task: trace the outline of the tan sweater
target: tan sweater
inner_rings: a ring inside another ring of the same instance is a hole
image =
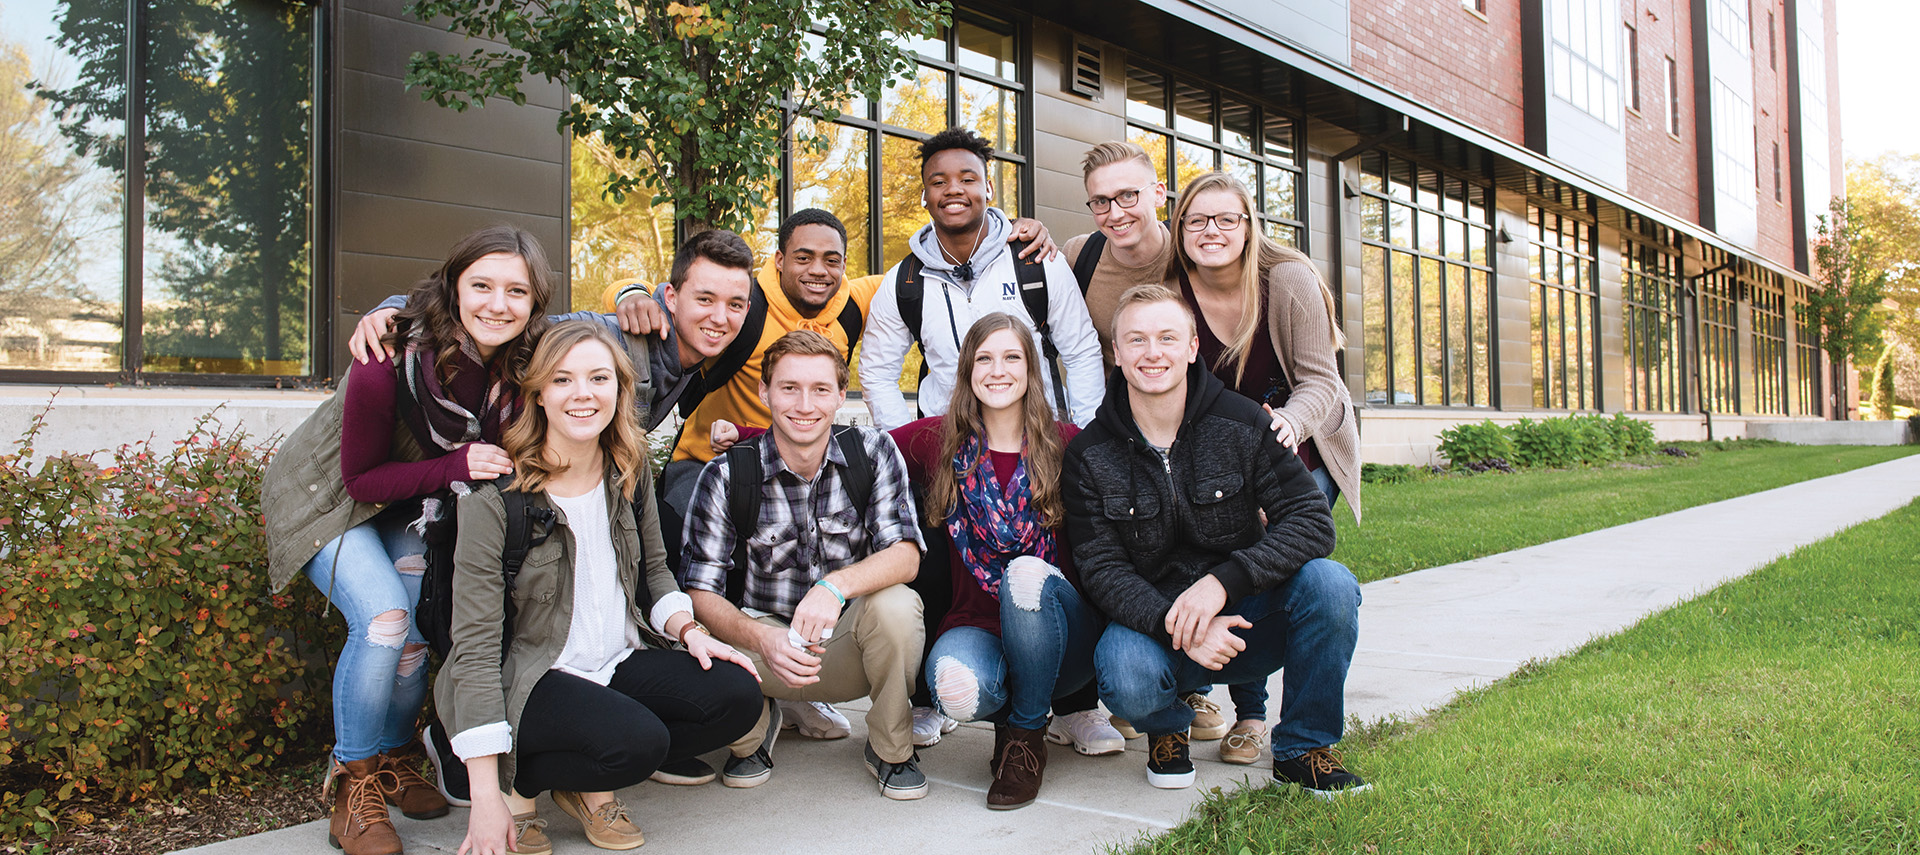
[[[1128,289],[1136,285],[1163,282],[1173,253],[1173,242],[1164,225],[1156,223],[1163,233],[1162,251],[1145,265],[1134,267],[1124,266],[1114,255],[1114,247],[1109,241],[1102,250],[1102,259],[1090,283],[1082,283],[1088,311],[1100,342],[1104,363],[1110,369],[1114,364],[1112,345],[1114,313],[1120,296]],[[1069,266],[1077,265],[1081,251],[1091,234],[1073,237],[1065,244],[1065,253]]]
[[[1276,265],[1268,271],[1268,329],[1274,351],[1291,387],[1288,403],[1276,412],[1291,425],[1296,437],[1313,439],[1327,469],[1358,522],[1361,517],[1361,487],[1357,424],[1349,392],[1338,374],[1332,342],[1332,327],[1319,288],[1316,271],[1307,262],[1291,261]]]

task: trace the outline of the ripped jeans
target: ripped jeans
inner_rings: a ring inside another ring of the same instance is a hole
[[[413,740],[414,727],[424,703],[428,681],[425,641],[410,618],[420,593],[425,545],[419,536],[406,528],[408,514],[389,512],[349,530],[323,548],[302,570],[347,621],[348,634],[333,677],[334,758],[341,762],[360,760],[398,748]],[[394,611],[402,613],[400,621],[381,617]]]
[[[1046,727],[1052,700],[1086,686],[1093,678],[1093,652],[1106,621],[1088,604],[1056,568],[1037,558],[1022,556],[1009,563],[1000,591],[1001,636],[976,627],[954,627],[938,637],[926,659],[925,679],[942,714],[960,721],[990,720],[1026,730]]]

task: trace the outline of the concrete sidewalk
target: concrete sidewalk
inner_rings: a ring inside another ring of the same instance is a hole
[[[1852,525],[1884,515],[1920,496],[1920,454],[1879,465],[1498,555],[1400,576],[1364,585],[1361,636],[1347,687],[1348,712],[1363,719],[1416,715],[1446,703],[1456,692],[1495,681],[1528,660],[1560,655]],[[1266,760],[1249,768],[1220,764],[1214,742],[1194,746],[1199,781],[1192,790],[1156,791],[1144,781],[1144,740],[1134,740],[1125,755],[1091,759],[1054,746],[1040,803],[1009,813],[984,809],[992,729],[965,725],[920,755],[933,792],[921,802],[892,803],[880,797],[859,759],[862,704],[848,704],[854,737],[824,744],[786,734],[776,746],[777,773],[769,783],[753,790],[642,784],[623,793],[648,838],[647,853],[861,853],[866,852],[1087,853],[1176,825],[1208,789],[1266,780]],[[329,852],[324,821],[188,850],[195,855]],[[428,823],[395,818],[410,853],[455,852],[464,835],[466,812]],[[541,808],[559,853],[593,853],[577,825],[542,797]],[[1272,680],[1276,708],[1281,684]]]

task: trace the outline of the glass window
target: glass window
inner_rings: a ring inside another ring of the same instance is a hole
[[[1798,415],[1823,415],[1824,401],[1822,391],[1825,374],[1820,341],[1820,328],[1808,309],[1808,285],[1796,282],[1793,287],[1793,313],[1795,328],[1795,347],[1796,369],[1793,383],[1794,413]]]
[[[1681,412],[1686,409],[1687,395],[1685,380],[1684,292],[1682,288],[1680,258],[1671,231],[1657,228],[1651,240],[1628,240],[1623,247],[1623,315],[1626,409],[1647,412]]]
[[[1718,272],[1703,278],[1699,294],[1700,383],[1704,407],[1713,413],[1738,413],[1740,406],[1739,382],[1740,370],[1737,323],[1738,283],[1730,273]],[[1721,266],[1727,260],[1723,252],[1709,251],[1710,269]]]
[[[1754,374],[1755,394],[1751,412],[1759,414],[1787,414],[1787,375],[1786,320],[1784,279],[1778,273],[1764,272],[1751,287],[1751,344],[1755,366]]]
[[[1491,406],[1493,398],[1489,315],[1492,271],[1487,264],[1491,227],[1485,205],[1467,206],[1465,198],[1483,199],[1484,188],[1459,176],[1419,168],[1402,158],[1372,151],[1360,158],[1362,233],[1362,327],[1366,402],[1376,405]]]
[[[1534,367],[1534,407],[1564,409],[1598,409],[1600,405],[1597,371],[1598,300],[1591,224],[1551,210],[1529,206],[1531,333]]]
[[[1553,0],[1549,5],[1552,38],[1551,53],[1554,96],[1614,128],[1620,128],[1620,93],[1622,78],[1622,57],[1617,47],[1618,38],[1610,21],[1615,20],[1605,5],[1613,0]]]
[[[311,321],[314,311],[311,230],[314,11],[310,7],[271,0],[184,0],[140,5],[145,27],[135,75],[144,94],[135,111],[145,148],[139,175],[128,175],[125,157],[130,42],[126,5],[22,2],[0,9],[0,85],[13,90],[0,96],[0,142],[9,211],[0,239],[29,251],[0,255],[0,369],[285,376],[312,375]],[[141,224],[136,241],[125,240],[128,222]]]
[[[1214,169],[1226,171],[1245,183],[1255,196],[1264,232],[1283,244],[1297,247],[1305,241],[1298,186],[1304,171],[1297,149],[1299,131],[1296,120],[1241,97],[1146,66],[1129,67],[1128,139],[1142,146],[1153,160],[1159,175],[1165,176],[1172,195],[1196,177]]]
[[[956,40],[956,61],[963,67],[1011,81],[1018,79],[1013,32],[991,29],[962,19],[954,24]]]

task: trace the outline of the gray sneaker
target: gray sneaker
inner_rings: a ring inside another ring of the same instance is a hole
[[[781,730],[782,716],[778,705],[773,699],[768,699],[769,717],[767,729],[760,746],[752,753],[744,757],[731,757],[726,761],[722,775],[722,785],[733,788],[751,788],[766,782],[770,778],[772,769],[771,751]]]
[[[867,768],[878,781],[881,794],[893,800],[913,800],[923,798],[928,792],[927,779],[917,765],[917,752],[901,763],[890,763],[880,759],[869,742],[865,747],[864,757]]]

